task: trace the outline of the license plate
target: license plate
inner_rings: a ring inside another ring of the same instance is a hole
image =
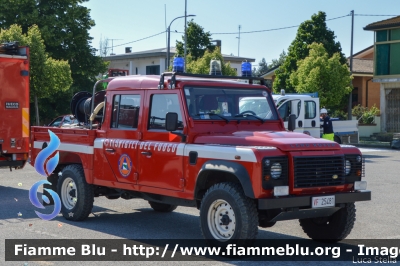
[[[314,208],[332,207],[336,206],[335,205],[335,196],[324,196],[320,197],[312,197],[311,207]]]

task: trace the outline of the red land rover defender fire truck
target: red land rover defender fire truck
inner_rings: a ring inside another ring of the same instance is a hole
[[[156,212],[171,212],[178,206],[191,206],[199,209],[202,233],[205,238],[230,243],[244,239],[251,240],[256,238],[258,227],[269,227],[282,220],[299,219],[301,226],[310,238],[340,241],[350,233],[355,221],[355,201],[369,201],[372,195],[366,188],[366,181],[361,181],[364,174],[364,162],[362,154],[356,147],[337,143],[286,130],[274,104],[270,90],[265,86],[263,78],[212,76],[171,72],[156,76],[131,76],[110,78],[101,82],[109,82],[106,90],[95,93],[96,84],[92,94],[85,92],[76,94],[71,103],[72,111],[78,119],[87,125],[67,128],[32,127],[32,166],[37,155],[49,142],[49,129],[61,139],[59,165],[49,178],[62,201],[62,215],[69,220],[84,220],[91,213],[95,197],[104,196],[110,199],[125,198],[144,198]],[[243,97],[264,97],[263,109],[257,113],[247,110],[239,112],[239,102]],[[294,130],[293,116],[288,130]]]
[[[29,151],[29,47],[19,47],[17,42],[0,44],[0,107],[1,111],[0,126],[0,168],[13,168],[17,169],[23,167],[28,159]]]

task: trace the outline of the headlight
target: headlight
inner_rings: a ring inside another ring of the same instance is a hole
[[[348,160],[346,160],[345,163],[345,174],[348,175],[350,174],[351,168],[351,162]]]
[[[277,179],[281,176],[282,172],[282,167],[280,163],[274,163],[273,165],[272,163],[271,170],[271,177],[275,179]]]

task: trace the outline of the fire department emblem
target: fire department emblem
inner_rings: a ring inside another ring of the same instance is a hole
[[[120,172],[123,177],[127,177],[130,173],[132,169],[132,162],[130,158],[127,154],[122,154],[118,162]]]

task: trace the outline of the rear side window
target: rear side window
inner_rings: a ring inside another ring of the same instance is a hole
[[[316,116],[316,103],[313,101],[305,101],[305,119],[314,119]]]
[[[113,100],[113,104],[112,119],[111,128],[128,129],[137,129],[139,113],[141,101],[140,95],[115,95]]]

